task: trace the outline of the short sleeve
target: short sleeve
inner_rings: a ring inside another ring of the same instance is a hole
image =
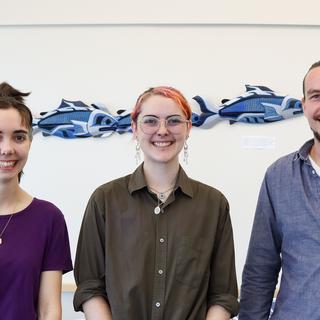
[[[47,271],[60,270],[64,273],[68,272],[72,270],[72,262],[71,257],[69,240],[67,228],[64,217],[60,210],[52,205],[53,206],[47,210],[50,211],[46,213],[50,222],[48,226],[48,233],[45,251],[42,266],[42,271]]]

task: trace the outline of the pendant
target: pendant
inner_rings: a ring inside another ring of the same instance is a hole
[[[154,210],[154,214],[158,215],[159,214],[161,210],[159,206],[156,206]]]
[[[165,193],[159,193],[159,198],[160,200],[164,200],[165,196]]]

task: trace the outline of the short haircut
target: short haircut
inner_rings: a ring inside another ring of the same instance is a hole
[[[303,79],[302,90],[303,88],[303,96],[305,99],[305,80],[308,74],[311,70],[315,68],[320,67],[320,61],[316,61],[318,62],[313,63],[309,69],[308,70]]]

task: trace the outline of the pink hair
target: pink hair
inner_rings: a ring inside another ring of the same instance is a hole
[[[151,88],[147,90],[140,95],[137,100],[134,108],[131,114],[131,117],[132,121],[136,122],[138,116],[141,111],[141,106],[145,100],[149,97],[154,95],[158,95],[166,97],[171,99],[175,101],[180,107],[188,120],[190,120],[192,112],[189,104],[186,99],[182,94],[181,92],[176,89],[172,87],[164,86],[159,86],[157,87]]]

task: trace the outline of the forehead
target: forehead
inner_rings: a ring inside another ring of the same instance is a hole
[[[143,115],[150,115],[165,116],[173,114],[184,115],[184,114],[181,108],[178,103],[174,100],[160,95],[153,95],[149,97],[142,103],[141,107],[141,111],[140,114]]]
[[[0,109],[0,131],[5,131],[3,130],[11,131],[24,129],[27,130],[26,126],[22,123],[22,119],[20,114],[17,110],[13,108],[8,108],[10,109]]]
[[[317,67],[309,71],[305,79],[305,90],[307,91],[311,89],[314,90],[320,90],[320,67]]]

